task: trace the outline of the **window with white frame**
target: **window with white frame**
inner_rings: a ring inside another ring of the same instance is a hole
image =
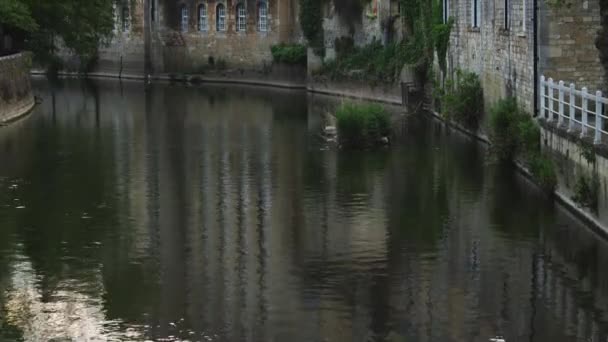
[[[121,18],[122,26],[122,30],[123,32],[127,32],[129,29],[130,18],[129,9],[128,5],[123,5],[122,10]]]
[[[217,5],[216,10],[216,31],[220,32],[221,31],[225,31],[226,29],[226,19],[225,6],[221,3]]]
[[[199,31],[207,31],[208,27],[207,10],[207,8],[205,4],[201,4],[198,8],[198,27]]]
[[[189,19],[188,14],[188,10],[186,6],[187,5],[182,5],[181,10],[181,31],[183,32],[187,32],[188,30],[188,23]]]
[[[449,5],[449,0],[443,0],[443,23],[447,23],[449,19],[450,14],[449,11],[450,10]]]
[[[241,3],[237,5],[236,10],[237,18],[236,27],[236,31],[241,32],[245,32],[246,30],[246,10],[244,4]]]
[[[479,28],[480,27],[481,19],[481,1],[479,0],[471,0],[471,26],[475,28]]]
[[[258,15],[258,30],[261,32],[267,32],[268,30],[268,7],[266,2],[262,0],[259,4]]]

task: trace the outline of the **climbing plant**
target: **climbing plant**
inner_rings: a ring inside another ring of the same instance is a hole
[[[415,45],[414,49],[420,52],[418,66],[424,69],[429,69],[434,59],[434,54],[436,51],[441,70],[445,72],[446,66],[446,56],[448,48],[450,35],[453,24],[451,17],[445,24],[442,19],[442,7],[441,0],[400,0],[403,24],[406,32],[410,37],[409,42]]]
[[[316,54],[322,56],[324,55],[323,43],[324,39],[322,11],[323,0],[300,0],[300,6],[299,19],[302,30],[305,37],[308,41],[309,45],[314,48]]]
[[[446,63],[447,52],[449,45],[449,40],[451,31],[453,24],[453,18],[450,18],[447,23],[443,23],[437,24],[433,27],[433,36],[438,62],[441,70],[445,75],[447,68],[447,61]]]

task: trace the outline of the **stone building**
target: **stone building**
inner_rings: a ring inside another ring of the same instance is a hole
[[[537,109],[538,103],[537,84],[541,75],[566,82],[574,82],[581,87],[585,86],[591,89],[605,88],[606,82],[595,42],[600,29],[599,0],[570,1],[565,0],[443,0],[444,17],[454,17],[454,25],[451,34],[448,56],[448,76],[453,76],[457,69],[472,71],[478,74],[483,85],[485,106],[488,107],[499,99],[508,96],[516,96],[519,102],[528,112],[533,113]]]
[[[171,73],[190,73],[199,72],[225,65],[231,68],[246,69],[260,69],[273,62],[270,50],[272,45],[297,41],[301,39],[297,17],[297,0],[123,0],[116,5],[115,15],[116,19],[115,35],[111,43],[101,49],[98,71],[103,73],[143,75],[146,69],[148,74]]]
[[[348,37],[352,38],[355,45],[360,46],[370,43],[375,40],[381,41],[384,44],[391,41],[400,40],[403,34],[401,22],[398,20],[400,12],[399,4],[399,0],[371,0],[358,11],[353,11],[351,2],[338,0],[336,1],[329,1],[325,3],[323,24],[326,54],[325,59],[331,59],[335,58],[335,39],[343,37]],[[344,3],[348,3],[341,6],[336,4]]]

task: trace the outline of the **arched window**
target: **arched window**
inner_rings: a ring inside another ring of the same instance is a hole
[[[198,17],[199,15],[198,27],[199,31],[207,31],[208,26],[207,13],[207,8],[205,4],[201,4],[198,8]]]
[[[226,19],[225,6],[221,3],[217,5],[216,12],[216,30],[219,31],[225,31],[226,29]]]
[[[246,11],[245,6],[241,3],[237,5],[236,10],[237,18],[236,27],[236,31],[241,32],[247,31],[246,30]]]
[[[122,28],[123,32],[127,32],[129,29],[129,8],[127,5],[123,5],[122,10],[121,20],[122,22]]]
[[[266,1],[262,1],[259,3],[258,14],[258,29],[260,32],[264,32],[268,31],[268,7]]]
[[[186,6],[187,5],[182,5],[181,10],[181,31],[183,32],[187,32],[188,30],[188,23],[189,19],[188,14],[188,10]]]

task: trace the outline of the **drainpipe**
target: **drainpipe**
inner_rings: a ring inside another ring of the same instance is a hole
[[[539,0],[533,0],[533,67],[534,89],[534,111],[533,116],[536,117],[539,115],[539,41],[538,37],[539,33]]]

